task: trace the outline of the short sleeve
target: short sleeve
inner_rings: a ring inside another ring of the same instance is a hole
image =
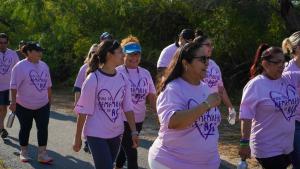
[[[82,90],[80,97],[74,109],[75,113],[80,114],[93,115],[95,107],[95,105],[97,81],[95,73],[90,73],[86,79],[83,83]]]
[[[75,87],[81,89],[82,87],[82,85],[85,79],[85,75],[86,71],[85,73],[86,68],[85,70],[84,66],[82,66],[79,71],[77,76],[76,79],[74,86]]]
[[[172,84],[168,84],[167,88],[158,96],[157,103],[157,111],[159,119],[162,125],[168,126],[170,119],[176,111],[179,111],[187,109],[186,105],[186,101],[184,99],[180,89],[176,86]]]
[[[156,89],[151,75],[147,70],[147,76],[149,84],[149,93],[154,94],[156,94]]]
[[[10,89],[18,89],[23,79],[22,80],[23,76],[20,73],[23,71],[19,71],[21,65],[18,65],[18,64],[14,66],[11,73]]]
[[[19,62],[19,58],[17,53],[15,51],[14,53],[14,60],[13,58],[14,62],[13,65],[15,65]]]
[[[244,87],[243,92],[242,98],[240,106],[240,111],[239,118],[242,119],[252,119],[255,117],[257,102],[258,99],[259,101],[259,93],[256,91],[255,84],[251,83],[250,85],[249,83]]]
[[[133,111],[133,107],[131,95],[131,86],[129,81],[126,76],[121,73],[120,73],[124,80],[125,84],[125,93],[122,104],[123,108],[123,111],[126,112]]]
[[[219,76],[220,78],[218,82],[218,86],[221,87],[223,87],[224,86],[222,77],[222,73],[218,65],[217,64],[217,68],[219,72]]]

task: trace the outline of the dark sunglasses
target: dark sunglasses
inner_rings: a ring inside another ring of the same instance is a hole
[[[195,56],[192,58],[194,58],[205,64],[206,63],[209,61],[209,57],[205,56]]]
[[[120,45],[118,41],[116,40],[114,40],[112,46],[107,50],[111,52],[112,52],[116,49],[120,47]]]

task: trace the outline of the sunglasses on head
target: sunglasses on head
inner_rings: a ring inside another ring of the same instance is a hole
[[[113,52],[114,50],[120,47],[120,45],[118,41],[116,40],[114,40],[112,45],[109,49],[109,51]]]
[[[209,57],[207,56],[195,56],[192,58],[196,59],[205,64],[206,63],[209,61]]]

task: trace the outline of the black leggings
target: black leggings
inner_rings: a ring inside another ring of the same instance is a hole
[[[263,158],[256,158],[260,164],[263,168],[264,169],[286,169],[291,163],[291,154],[285,155],[284,153],[283,155],[273,156],[275,157]]]
[[[126,157],[128,161],[127,164],[127,168],[130,169],[138,169],[137,156],[137,150],[136,148],[132,148],[133,142],[132,144],[132,140],[131,131],[128,122],[124,122],[125,127],[121,144],[121,147],[118,155],[116,161],[116,167],[121,168],[123,168],[124,163],[126,162]],[[136,123],[136,128],[139,134],[142,129],[143,122],[139,123]]]
[[[21,146],[27,146],[32,126],[33,119],[35,120],[37,131],[38,145],[41,146],[45,146],[47,145],[48,135],[48,129],[50,110],[50,105],[48,104],[36,110],[31,110],[24,107],[18,104],[16,106],[16,114],[20,123],[19,140]]]

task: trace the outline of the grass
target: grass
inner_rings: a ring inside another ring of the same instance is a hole
[[[0,169],[9,169],[5,167],[4,162],[3,160],[0,160]]]

